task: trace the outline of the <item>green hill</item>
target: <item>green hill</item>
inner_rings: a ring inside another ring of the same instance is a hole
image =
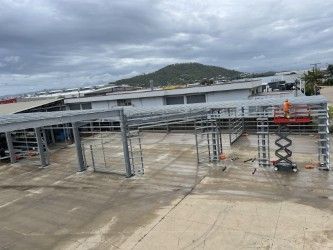
[[[196,81],[200,81],[205,78],[208,79],[213,78],[217,79],[218,78],[227,80],[240,78],[242,73],[237,71],[215,66],[210,66],[197,63],[181,63],[179,64],[175,64],[169,65],[154,72],[147,74],[139,75],[131,78],[123,79],[113,82],[113,84],[121,85],[122,84],[126,84],[134,86],[149,86],[149,81],[153,80],[155,86],[173,85],[175,84],[192,83]]]

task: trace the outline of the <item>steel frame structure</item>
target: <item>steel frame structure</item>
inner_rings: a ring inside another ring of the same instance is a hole
[[[269,142],[270,144],[269,137],[269,129],[268,118],[257,118],[257,123],[258,149],[258,162],[259,166],[265,167],[270,166],[270,149]]]
[[[219,158],[222,153],[222,140],[221,133],[220,129],[216,120],[208,119],[202,119],[197,121],[195,125],[195,136],[197,156],[197,162],[200,163],[211,163],[211,162],[215,163],[219,161]]]
[[[105,110],[58,111],[52,112],[29,113],[0,116],[0,133],[6,133],[7,141],[11,162],[15,162],[14,152],[12,143],[11,132],[27,129],[34,129],[37,136],[37,143],[39,151],[41,164],[43,166],[47,165],[45,154],[42,142],[38,136],[43,129],[52,129],[52,126],[59,125],[63,125],[72,131],[77,153],[78,165],[78,171],[82,171],[86,170],[86,161],[84,157],[80,133],[80,129],[87,124],[97,122],[118,123],[118,129],[120,130],[124,159],[126,176],[129,177],[135,174],[134,165],[141,166],[137,172],[144,172],[143,166],[142,151],[139,147],[139,152],[133,151],[133,138],[139,138],[139,132],[133,137],[133,131],[138,131],[145,127],[162,126],[181,123],[202,121],[216,121],[214,130],[217,137],[220,132],[220,120],[229,120],[229,125],[230,143],[234,142],[240,136],[243,131],[246,119],[260,119],[264,118],[268,120],[273,118],[275,109],[283,103],[284,98],[270,98],[272,99],[249,100],[194,104],[162,106],[146,109],[132,107],[116,108]],[[321,96],[314,96],[308,97],[302,96],[289,99],[294,104],[308,105],[307,106],[318,127],[319,141],[318,146],[318,158],[319,162],[325,165],[328,170],[330,166],[329,133],[328,129],[329,123],[327,106],[327,102],[325,98]],[[265,146],[269,146],[265,138],[258,138],[258,153],[268,152],[261,142],[265,141]],[[217,152],[212,159],[215,160],[218,153],[222,153],[222,147],[216,151],[213,145],[220,145],[219,142],[211,144],[213,148],[211,152]],[[261,165],[266,165],[269,160],[269,153],[262,157]],[[258,120],[258,125],[263,123]],[[267,128],[266,134],[270,133]]]

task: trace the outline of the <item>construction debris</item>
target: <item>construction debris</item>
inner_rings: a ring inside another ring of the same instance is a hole
[[[312,163],[311,164],[307,164],[303,167],[306,169],[314,169],[316,166],[316,164]]]
[[[243,162],[245,163],[253,160],[253,158],[250,158],[246,160]]]
[[[244,161],[244,163],[248,162],[252,161],[250,162],[254,162],[256,159],[256,157],[252,158],[250,158]]]
[[[220,153],[219,159],[222,160],[226,160],[227,158],[226,154],[222,153],[221,155]]]

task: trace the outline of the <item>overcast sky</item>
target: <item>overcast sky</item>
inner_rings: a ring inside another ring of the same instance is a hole
[[[47,88],[61,88],[69,86],[105,83],[122,78],[153,71],[168,64],[182,62],[197,62],[225,67],[247,72],[307,68],[310,63],[320,62],[324,65],[333,61],[333,1],[295,0],[182,0],[163,1],[153,0],[93,0],[87,1],[57,0],[0,0],[0,95],[11,94],[31,90]]]

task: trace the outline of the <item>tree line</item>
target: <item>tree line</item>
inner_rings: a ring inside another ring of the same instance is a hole
[[[333,64],[329,64],[326,70],[322,71],[321,70],[317,68],[313,68],[313,69],[308,71],[303,75],[302,79],[305,83],[304,92],[307,96],[315,95],[320,91],[318,91],[320,87],[318,86],[333,86]]]

